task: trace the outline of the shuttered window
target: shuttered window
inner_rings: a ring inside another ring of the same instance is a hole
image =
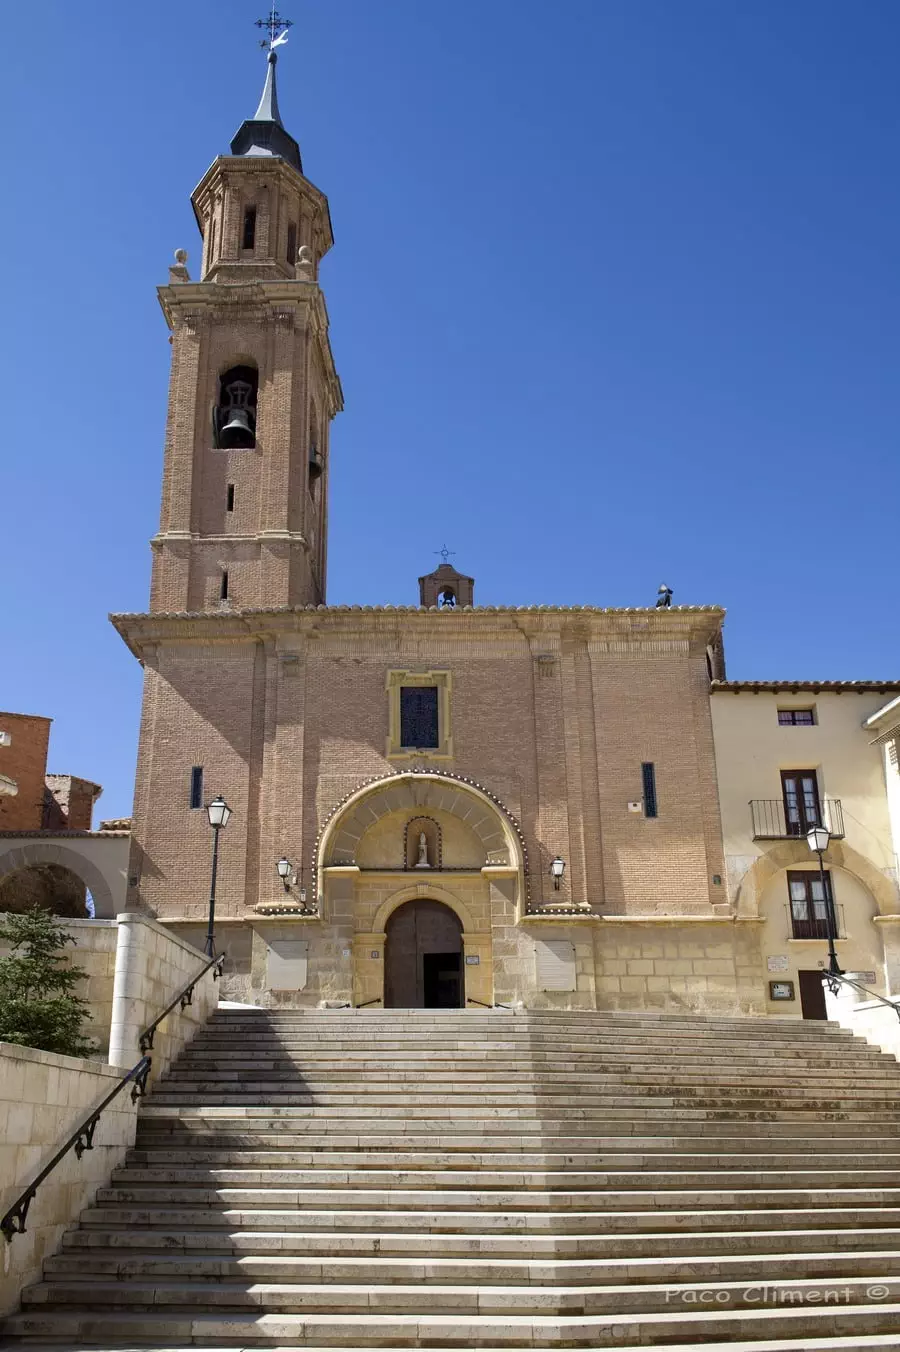
[[[418,749],[431,749],[439,747],[438,690],[436,686],[401,686],[400,691],[400,706],[401,744],[403,748]]]
[[[568,940],[537,940],[535,946],[538,989],[542,991],[574,991],[576,987],[576,969],[574,945]]]

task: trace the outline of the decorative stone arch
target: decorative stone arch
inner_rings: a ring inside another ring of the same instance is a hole
[[[54,864],[66,868],[83,882],[90,892],[94,902],[96,918],[112,918],[118,913],[112,887],[100,867],[75,849],[54,841],[23,840],[16,843],[14,848],[0,854],[0,878],[29,867]]]
[[[792,840],[781,843],[757,858],[740,879],[735,896],[737,917],[741,919],[757,919],[760,914],[760,899],[767,885],[778,873],[791,868],[814,862],[815,858],[804,841]],[[841,841],[831,841],[825,862],[830,868],[843,870],[854,876],[873,898],[877,908],[876,915],[896,915],[898,910],[898,895],[896,885],[863,855]]]
[[[423,882],[418,884],[401,888],[384,901],[376,913],[373,924],[373,932],[384,933],[391,915],[402,906],[411,901],[420,900],[431,900],[439,902],[454,912],[462,927],[463,935],[472,935],[475,931],[475,924],[471,913],[464,903],[447,890],[442,887]]]
[[[485,847],[485,865],[514,867],[524,882],[528,876],[527,852],[523,834],[517,821],[496,796],[473,780],[438,770],[421,771],[413,770],[368,780],[340,801],[326,820],[316,841],[312,872],[317,895],[321,870],[331,866],[354,866],[357,847],[364,833],[383,816],[396,811],[409,811],[418,816],[426,815],[428,809],[440,809],[462,818]]]

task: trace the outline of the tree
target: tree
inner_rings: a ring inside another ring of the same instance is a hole
[[[97,1051],[96,1045],[83,1033],[83,1024],[88,1014],[88,1003],[73,993],[74,989],[85,977],[84,970],[64,962],[65,945],[76,942],[50,913],[36,906],[23,913],[7,915],[0,929],[0,943],[9,945],[12,951],[0,960],[0,1041],[72,1056],[89,1056]]]

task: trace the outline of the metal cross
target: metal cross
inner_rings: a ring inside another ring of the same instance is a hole
[[[434,551],[434,553],[439,554],[442,558],[443,564],[447,564],[448,560],[451,555],[455,555],[456,551],[449,551],[445,544],[440,551]]]
[[[278,37],[293,25],[291,20],[282,19],[277,10],[276,6],[273,4],[268,18],[256,21],[256,26],[261,29],[267,29],[269,35],[267,39],[260,42],[260,46],[272,50]]]

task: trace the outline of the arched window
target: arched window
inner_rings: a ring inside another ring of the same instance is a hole
[[[213,411],[213,425],[214,445],[221,449],[255,448],[256,442],[256,424],[258,381],[258,370],[252,366],[239,365],[229,368],[220,376],[218,399]]]
[[[456,608],[457,604],[457,600],[456,595],[452,587],[446,586],[438,593],[438,608]]]

